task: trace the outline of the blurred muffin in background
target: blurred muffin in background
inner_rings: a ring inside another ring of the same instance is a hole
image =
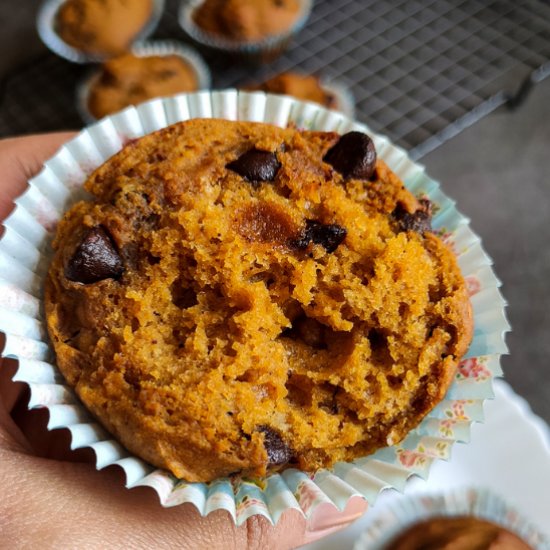
[[[127,54],[104,63],[98,75],[91,82],[88,95],[87,106],[90,113],[94,118],[98,119],[116,112],[130,105],[135,105],[152,98],[172,95],[181,92],[191,92],[199,89],[199,79],[195,68],[179,55],[154,55],[141,57],[131,54]]]
[[[179,15],[179,23],[186,34],[201,46],[252,64],[267,63],[279,56],[288,46],[291,40],[303,27],[311,12],[313,0],[188,0],[181,3]]]
[[[267,93],[279,94],[292,96],[299,100],[315,102],[328,108],[338,110],[349,116],[353,116],[353,100],[349,92],[344,88],[338,84],[325,82],[318,77],[313,75],[309,75],[293,72],[283,72],[257,85],[252,86],[245,88],[249,91],[263,91]]]
[[[300,14],[300,2],[296,0],[206,0],[196,10],[193,18],[195,22],[203,31],[224,37],[232,40],[250,42],[260,41],[268,37],[278,35],[287,31],[293,26]]]
[[[336,104],[336,98],[334,94],[325,90],[321,84],[320,79],[312,75],[307,75],[291,72],[284,72],[273,77],[255,86],[248,87],[247,90],[251,91],[256,90],[277,94],[288,95],[295,97],[296,99],[315,102],[330,108],[334,108]]]
[[[62,4],[57,13],[55,24],[58,34],[67,44],[84,52],[90,54],[105,56],[113,56],[121,54],[128,50],[132,42],[150,19],[153,9],[153,0],[68,0]]]

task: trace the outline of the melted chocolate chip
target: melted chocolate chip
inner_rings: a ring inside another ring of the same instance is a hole
[[[425,205],[423,204],[424,208],[418,209],[412,214],[408,212],[399,204],[392,213],[393,218],[398,222],[401,231],[414,231],[422,234],[427,231],[431,231],[431,204]]]
[[[353,131],[342,136],[336,144],[328,151],[323,159],[327,163],[332,165],[334,169],[347,178],[369,179],[374,172],[376,163],[376,152],[374,144],[369,136],[361,132]]]
[[[80,244],[69,261],[65,271],[65,275],[69,280],[86,284],[94,283],[109,278],[117,278],[123,273],[124,269],[121,259],[112,242],[111,238],[103,228],[98,226],[88,230],[85,234]]]
[[[254,184],[254,186],[258,186],[260,182],[267,181],[273,181],[281,165],[275,153],[253,148],[243,154],[237,159],[227,164],[226,167],[230,170],[236,172],[248,181]]]
[[[292,243],[295,248],[304,249],[312,242],[323,246],[327,252],[331,253],[335,251],[345,238],[347,234],[347,230],[343,227],[337,224],[323,224],[314,220],[306,220],[306,226],[298,238]]]
[[[285,464],[292,460],[294,454],[292,450],[284,441],[278,432],[267,426],[261,426],[258,430],[264,434],[264,446],[267,452],[268,458],[268,466]]]
[[[111,87],[115,86],[119,83],[115,75],[111,72],[107,70],[104,70],[101,76],[99,81],[102,86]]]

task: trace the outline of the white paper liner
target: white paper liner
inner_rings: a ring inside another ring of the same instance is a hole
[[[501,497],[486,489],[463,488],[447,493],[431,495],[427,494],[404,497],[380,510],[374,512],[367,528],[354,545],[354,550],[384,550],[389,542],[404,531],[416,524],[434,517],[474,517],[492,522],[514,533],[530,545],[536,550],[548,550],[550,546],[550,541],[533,525],[526,520],[523,516]]]
[[[163,506],[173,506],[187,502],[193,503],[203,516],[216,509],[227,509],[238,526],[257,513],[275,524],[286,509],[298,509],[310,520],[316,511],[333,507],[342,510],[352,496],[364,497],[371,505],[383,488],[392,487],[402,490],[409,476],[416,474],[425,478],[434,459],[448,458],[454,441],[468,441],[471,422],[483,420],[482,401],[493,396],[491,379],[502,374],[499,364],[500,355],[508,352],[503,335],[510,329],[504,313],[505,303],[498,289],[500,283],[491,269],[491,261],[482,249],[480,239],[469,229],[468,222],[418,164],[413,163],[403,150],[391,144],[387,138],[375,134],[365,126],[315,104],[299,102],[288,97],[228,90],[211,92],[206,91],[149,101],[136,108],[130,107],[87,128],[62,148],[29,183],[29,189],[16,200],[16,209],[5,222],[6,231],[0,242],[0,330],[5,333],[6,341],[2,356],[19,359],[19,369],[14,379],[29,384],[31,391],[30,407],[47,407],[50,412],[49,429],[65,427],[72,432],[72,448],[90,447],[96,452],[98,469],[116,463],[124,469],[128,487],[143,485],[156,489]],[[353,129],[370,133],[379,154],[415,194],[429,196],[435,203],[434,228],[456,251],[459,263],[468,282],[474,311],[475,328],[473,341],[447,396],[403,442],[349,464],[338,463],[332,471],[322,471],[313,476],[291,469],[258,481],[221,479],[209,484],[184,482],[132,456],[93,421],[63,381],[54,365],[54,355],[48,343],[41,304],[43,280],[51,258],[50,244],[57,222],[66,210],[83,195],[82,186],[88,174],[131,140],[175,122],[196,117],[269,122],[283,127],[292,124],[304,129],[329,130],[344,133]]]
[[[58,55],[72,62],[84,64],[89,63],[103,62],[111,56],[102,55],[85,52],[66,43],[58,34],[55,27],[55,20],[57,12],[65,0],[44,0],[38,12],[36,21],[38,34],[46,46],[52,51]],[[162,16],[164,8],[165,0],[153,0],[153,7],[151,15],[149,19],[145,24],[141,31],[137,34],[132,42],[143,40],[152,34],[156,28]]]
[[[286,31],[277,35],[272,35],[257,41],[245,41],[233,40],[205,31],[194,22],[193,15],[195,11],[206,0],[181,0],[178,18],[180,25],[186,34],[198,44],[204,47],[219,51],[223,53],[236,54],[250,61],[267,61],[273,59],[283,52],[289,42],[305,25],[310,15],[314,0],[299,0],[300,6],[300,14],[292,26]]]
[[[201,56],[192,48],[180,42],[173,40],[156,40],[150,41],[138,42],[132,46],[131,53],[138,57],[176,55],[182,58],[194,71],[197,82],[197,90],[209,89],[211,85],[211,76],[208,66]],[[101,73],[101,69],[96,69],[85,78],[77,87],[76,97],[77,103],[77,108],[81,117],[86,124],[91,124],[97,121],[89,109],[89,95],[91,87],[99,77]]]

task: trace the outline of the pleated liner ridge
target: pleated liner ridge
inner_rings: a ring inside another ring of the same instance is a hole
[[[491,269],[491,260],[484,252],[479,238],[469,229],[468,220],[457,211],[454,204],[426,174],[421,166],[408,159],[405,152],[363,125],[311,103],[299,102],[289,97],[229,91],[187,94],[147,102],[136,108],[130,107],[87,128],[60,150],[29,183],[29,189],[16,200],[16,209],[5,222],[5,233],[0,242],[0,329],[6,336],[2,356],[16,359],[19,364],[15,380],[29,384],[31,394],[29,408],[48,408],[49,414],[48,429],[66,428],[71,432],[73,449],[88,447],[94,450],[98,469],[117,463],[125,471],[127,487],[148,486],[156,490],[163,506],[168,507],[191,502],[203,516],[217,509],[227,510],[238,526],[257,513],[275,524],[286,509],[297,509],[309,519],[318,507],[326,505],[342,510],[351,497],[364,497],[371,505],[382,490],[391,486],[401,491],[412,474],[426,478],[434,459],[448,459],[454,442],[468,442],[471,422],[483,420],[482,401],[493,396],[492,379],[502,374],[499,364],[500,355],[508,352],[503,335],[510,329],[504,311],[505,303],[499,291],[500,283]],[[469,287],[474,311],[475,327],[473,342],[446,397],[403,442],[351,463],[339,463],[330,471],[321,471],[312,477],[293,468],[261,480],[235,481],[220,479],[210,483],[187,483],[132,456],[91,418],[57,370],[53,352],[48,342],[42,304],[43,281],[51,258],[51,242],[57,222],[71,205],[85,196],[82,186],[89,173],[132,140],[176,122],[196,117],[265,122],[285,127],[291,123],[299,128],[344,133],[353,130],[367,132],[374,140],[378,153],[414,194],[429,197],[435,204],[434,229],[455,251]]]

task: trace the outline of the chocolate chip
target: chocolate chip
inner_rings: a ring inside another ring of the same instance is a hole
[[[108,234],[103,228],[98,226],[90,229],[86,232],[80,244],[69,261],[65,273],[68,280],[88,284],[93,283],[108,278],[117,278],[123,273],[124,269],[121,259],[113,244],[112,240]]]
[[[300,249],[305,249],[312,242],[323,246],[327,252],[331,253],[335,251],[345,238],[347,234],[347,230],[343,227],[337,224],[323,224],[314,220],[306,220],[306,226],[298,238],[292,242],[293,246]]]
[[[374,172],[376,163],[376,152],[374,144],[369,136],[361,132],[353,131],[340,137],[339,141],[327,152],[323,160],[332,165],[334,169],[341,173],[345,178],[349,177],[361,179],[369,179]]]
[[[427,213],[431,217],[433,213],[432,210],[433,210],[433,206],[431,201],[427,198],[422,198],[418,200],[421,205],[421,210],[422,210]]]
[[[421,208],[412,213],[407,212],[399,203],[392,214],[393,218],[398,222],[401,231],[414,231],[422,234],[427,231],[431,231],[431,204],[427,205],[423,204],[424,208]]]
[[[267,452],[268,458],[268,465],[282,465],[292,460],[294,454],[292,450],[284,441],[279,433],[268,426],[261,426],[258,430],[264,434],[264,446]]]
[[[111,72],[107,70],[104,70],[100,77],[99,81],[102,86],[108,87],[112,87],[117,85],[118,83],[117,77]]]
[[[257,186],[261,181],[273,181],[281,165],[275,153],[253,148],[243,154],[237,159],[227,164],[226,167],[242,176],[244,178]]]

